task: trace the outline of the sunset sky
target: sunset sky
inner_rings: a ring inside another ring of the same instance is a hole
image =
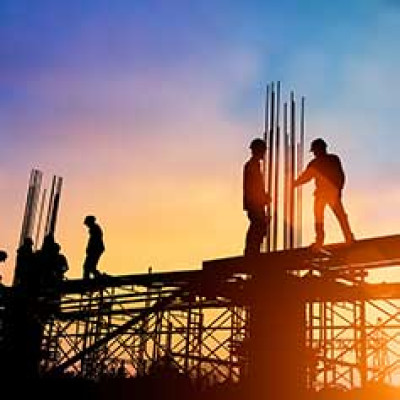
[[[400,3],[395,0],[297,0],[246,1],[224,0],[67,0],[2,0],[0,5],[0,123],[2,150],[0,174],[0,246],[11,255],[0,272],[5,283],[11,282],[14,266],[14,256],[20,232],[30,170],[37,167],[44,172],[48,187],[53,173],[65,178],[56,235],[70,264],[69,278],[81,277],[87,234],[83,221],[85,214],[95,214],[104,230],[106,250],[98,268],[111,274],[144,273],[151,265],[155,271],[199,268],[203,260],[242,254],[247,222],[242,206],[242,167],[248,156],[248,144],[253,137],[262,135],[265,86],[269,81],[281,80],[285,96],[291,90],[306,97],[306,141],[321,136],[342,159],[347,175],[344,200],[356,238],[399,233],[400,227],[400,115],[398,101],[400,90]],[[312,188],[310,184],[305,193],[304,244],[313,241]],[[336,222],[330,215],[327,219],[327,241],[343,240]]]

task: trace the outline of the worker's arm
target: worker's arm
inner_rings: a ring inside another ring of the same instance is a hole
[[[298,178],[294,180],[293,185],[293,187],[296,187],[304,184],[310,181],[314,176],[314,169],[311,163],[310,163],[304,171],[300,174]]]

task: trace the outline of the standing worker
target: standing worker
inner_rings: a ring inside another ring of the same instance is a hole
[[[89,238],[86,250],[86,257],[84,262],[83,271],[83,279],[89,279],[91,274],[95,277],[101,276],[100,272],[97,269],[97,265],[100,257],[105,249],[103,241],[103,235],[102,230],[96,222],[96,218],[91,215],[85,217],[84,224],[88,227],[89,233]]]
[[[38,272],[35,267],[35,258],[33,248],[34,243],[30,237],[25,237],[22,244],[17,251],[16,261],[16,265],[13,283],[13,286],[21,286],[26,289],[32,283],[33,279],[33,274],[37,274]]]
[[[245,163],[243,174],[243,206],[247,214],[250,224],[247,233],[244,254],[246,256],[256,255],[260,253],[260,247],[267,232],[267,228],[268,224],[265,206],[270,202],[270,195],[266,193],[262,169],[262,164],[266,150],[266,144],[264,140],[258,138],[251,141],[250,147],[252,155],[250,159]]]
[[[323,139],[319,138],[312,141],[310,150],[314,155],[314,159],[308,164],[306,168],[294,182],[294,188],[310,181],[311,179],[315,178],[314,207],[315,229],[316,238],[315,242],[312,246],[317,249],[323,246],[325,234],[324,233],[324,211],[326,204],[330,207],[338,220],[346,242],[349,244],[353,243],[355,239],[350,227],[347,214],[345,212],[342,202],[342,192],[345,181],[345,177],[341,162],[337,155],[327,153],[327,144]]]

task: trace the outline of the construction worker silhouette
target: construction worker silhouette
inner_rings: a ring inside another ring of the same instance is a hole
[[[101,276],[100,272],[97,269],[97,265],[100,257],[105,249],[103,241],[103,233],[101,228],[96,222],[96,218],[91,215],[87,215],[84,220],[84,224],[88,227],[89,233],[89,238],[86,250],[86,257],[84,262],[83,271],[83,279],[89,279],[91,274],[95,277]]]
[[[243,207],[247,214],[249,221],[249,227],[247,232],[244,252],[245,256],[260,254],[260,249],[263,239],[267,232],[267,219],[265,206],[270,202],[270,195],[266,193],[262,169],[262,164],[266,150],[266,145],[264,140],[258,138],[253,140],[250,145],[251,153],[251,157],[245,164],[243,172]]]
[[[28,286],[31,281],[32,275],[33,273],[37,274],[37,271],[35,271],[34,253],[33,248],[34,243],[31,237],[25,237],[22,244],[17,250],[16,263],[13,285],[16,286],[23,286],[24,288],[28,287]]]
[[[65,278],[65,274],[69,269],[68,263],[67,259],[64,254],[61,253],[61,247],[58,243],[54,243],[54,255],[55,261],[52,273],[53,277],[54,280],[56,284],[61,282]]]
[[[314,205],[315,231],[316,237],[315,242],[312,246],[316,248],[322,247],[325,235],[324,230],[324,209],[328,204],[338,220],[344,236],[346,243],[351,244],[355,239],[350,227],[347,214],[345,212],[342,202],[342,192],[345,181],[345,175],[338,155],[327,153],[327,144],[323,139],[319,138],[312,141],[310,150],[314,155],[314,159],[308,164],[306,168],[294,182],[294,188],[308,182],[312,179],[315,179]]]

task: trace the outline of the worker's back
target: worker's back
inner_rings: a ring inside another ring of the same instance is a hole
[[[98,224],[94,223],[89,227],[89,239],[87,248],[87,252],[94,253],[101,253],[105,250],[103,239],[103,235],[102,230]]]
[[[256,158],[252,158],[244,165],[243,188],[243,206],[244,210],[251,210],[261,208],[265,206],[266,202],[266,197],[263,179],[260,162]]]
[[[345,181],[345,177],[341,162],[338,156],[334,154],[326,153],[315,158],[310,162],[309,167],[312,171],[315,179],[316,189],[315,194],[322,194],[327,191],[336,190],[342,190],[344,186]]]

